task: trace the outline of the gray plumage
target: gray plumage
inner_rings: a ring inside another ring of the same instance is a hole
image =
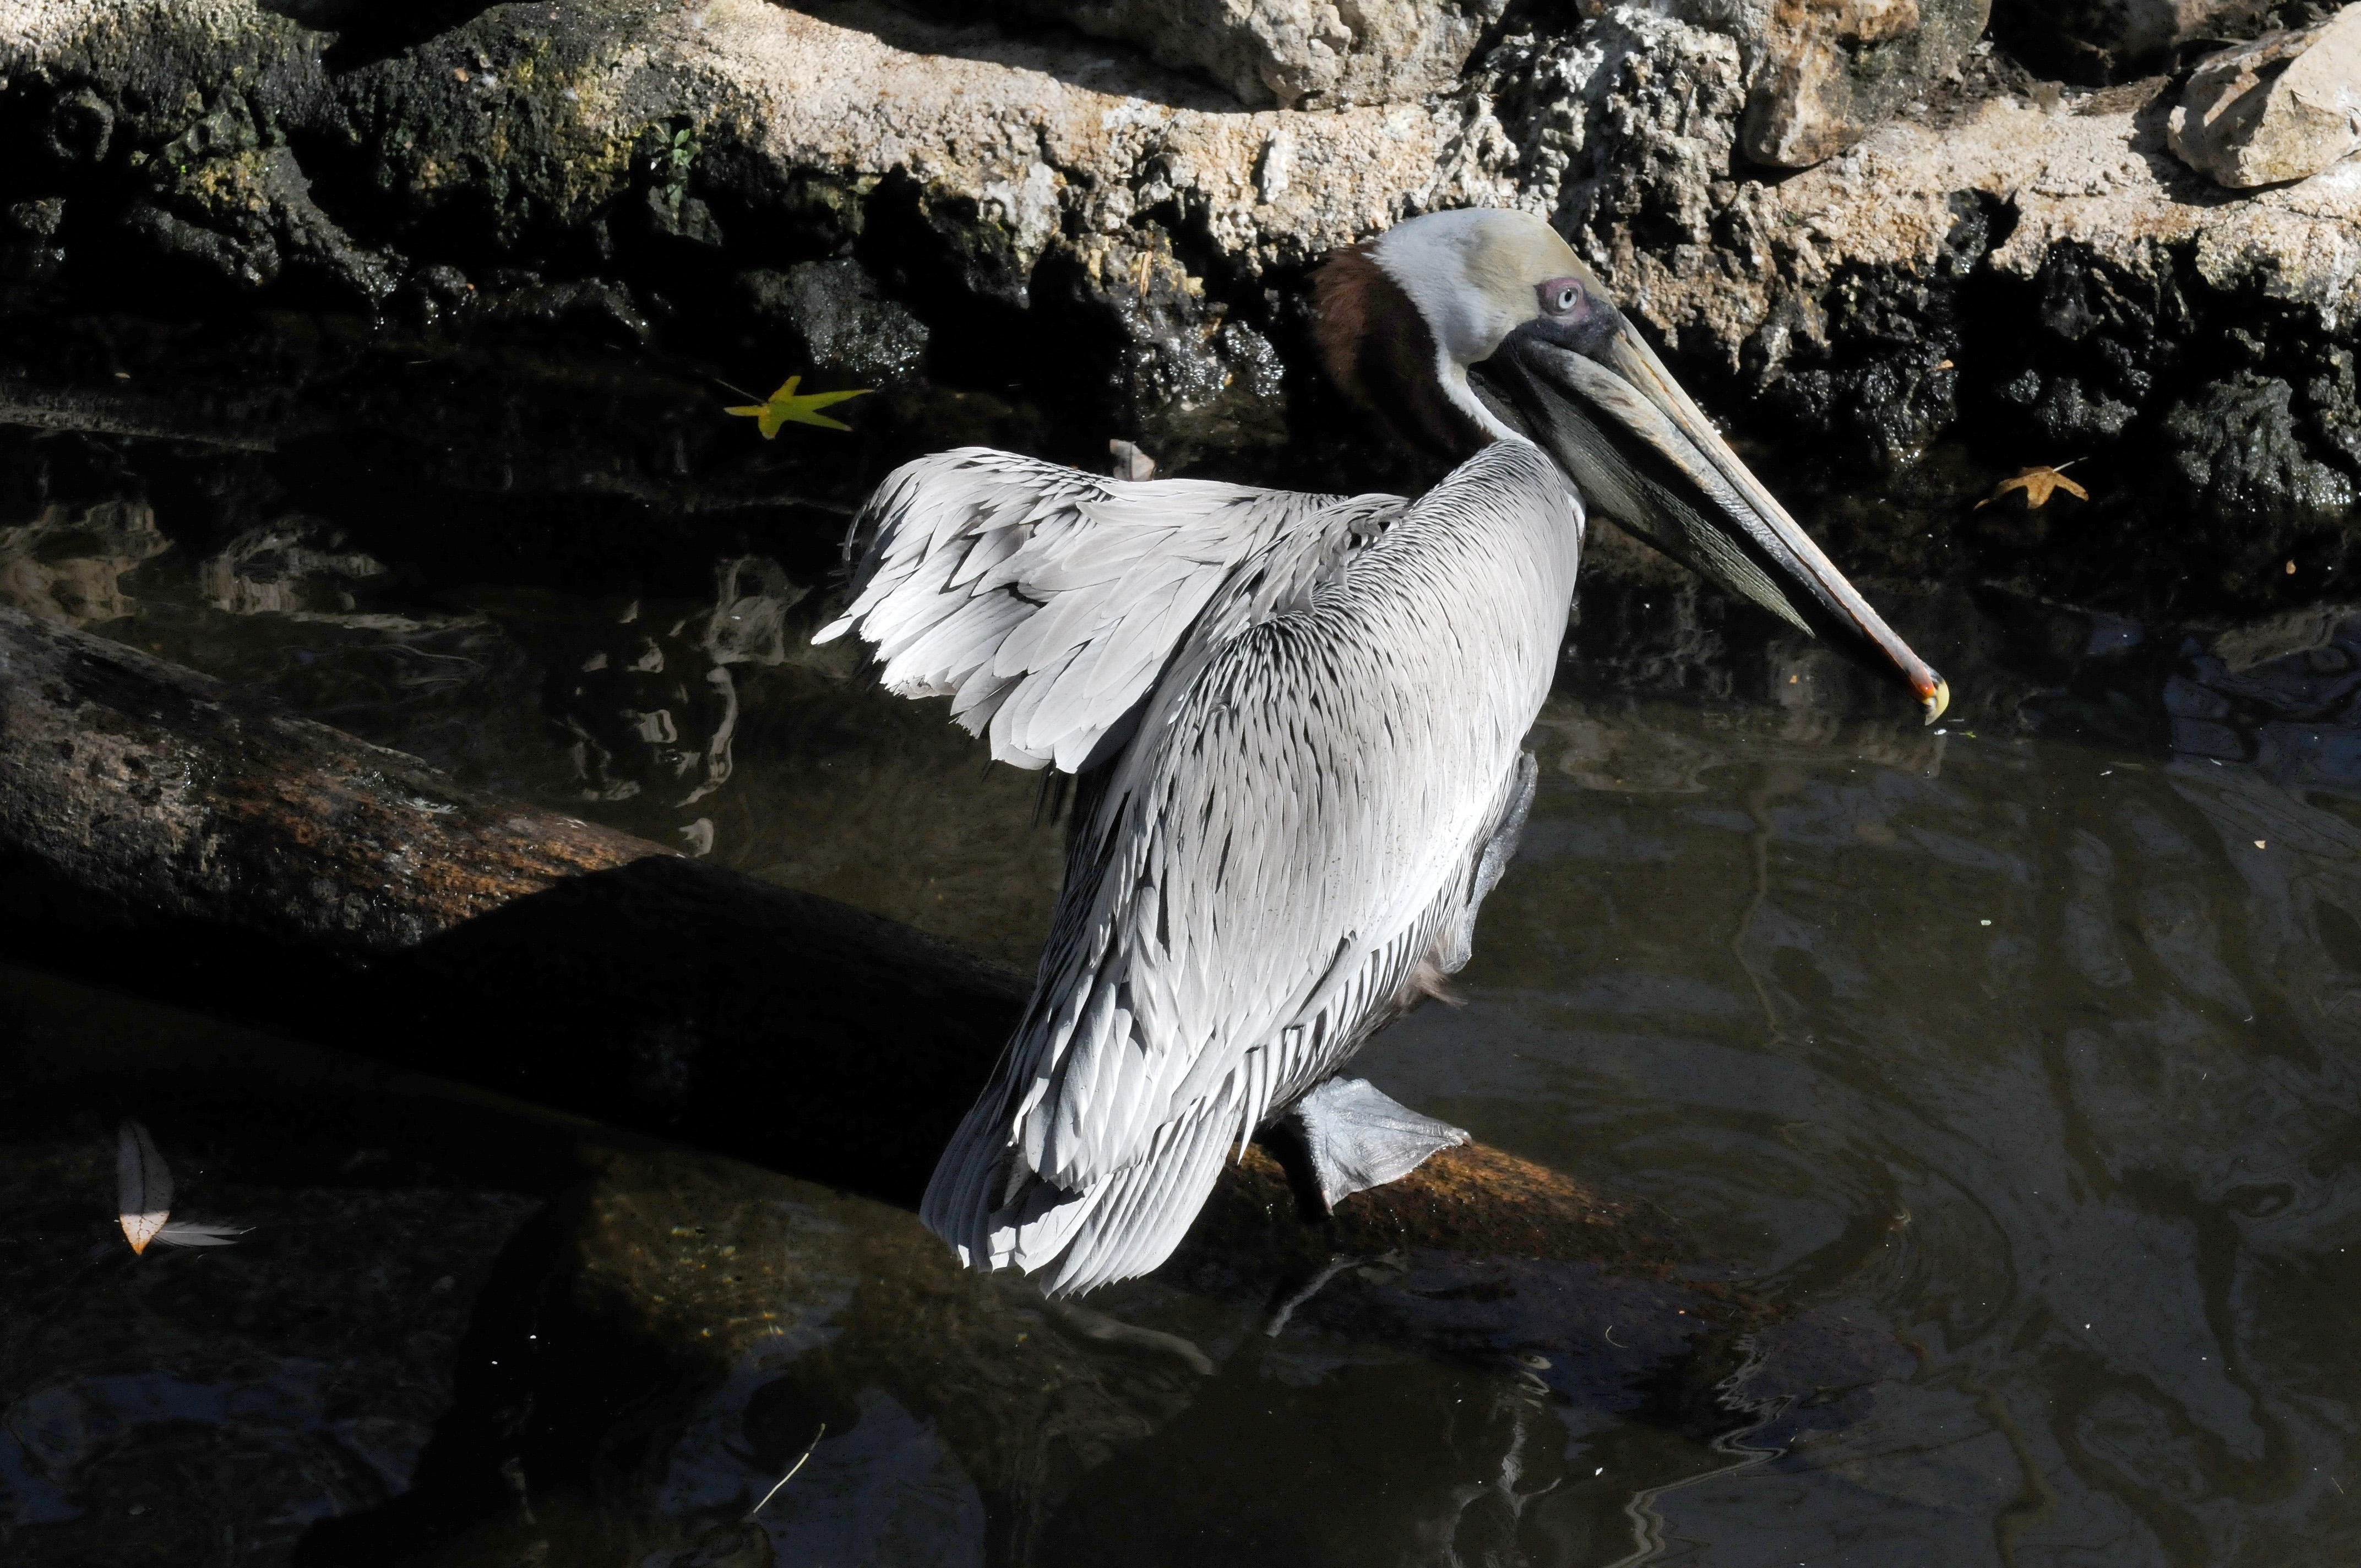
[[[1337,389],[1411,441],[1465,461],[1424,498],[1300,496],[1188,481],[1119,483],[981,448],[944,454],[896,470],[855,524],[871,535],[851,606],[820,640],[855,629],[875,646],[891,690],[952,697],[952,713],[1005,762],[1081,774],[1064,886],[1031,1003],[993,1079],[937,1167],[921,1212],[972,1265],[1022,1268],[1061,1294],[1147,1272],[1177,1245],[1226,1157],[1275,1113],[1291,1116],[1326,1201],[1398,1178],[1465,1135],[1336,1073],[1368,1035],[1466,960],[1472,923],[1517,837],[1535,781],[1521,742],[1544,699],[1563,635],[1586,521],[1576,494],[1726,586],[1807,629],[1817,617],[1889,663],[1936,717],[1949,689],[1871,608],[1730,450],[1560,236],[1531,214],[1468,209],[1424,214],[1331,258],[1314,278],[1313,335]]]
[[[1191,481],[1127,484],[981,448],[926,457],[890,477],[855,527],[871,534],[850,608],[819,639],[855,630],[875,647],[887,687],[906,696],[951,696],[954,715],[1005,762],[1082,772],[1064,889],[1030,1004],[993,1080],[941,1158],[921,1212],[972,1265],[1023,1269],[1060,1294],[1148,1271],[1175,1247],[1228,1157],[1264,1123],[1334,1075],[1372,1031],[1467,957],[1468,930],[1530,802],[1532,773],[1521,744],[1547,693],[1565,628],[1584,528],[1579,504],[1538,447],[1511,439],[1485,447],[1420,499],[1287,494]]]

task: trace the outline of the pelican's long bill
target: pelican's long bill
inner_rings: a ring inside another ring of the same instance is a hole
[[[1521,427],[1553,455],[1589,507],[1707,576],[1806,630],[1834,629],[1861,640],[1891,664],[1920,699],[1930,724],[1949,704],[1948,685],[1883,620],[1734,453],[1648,346],[1619,314],[1590,353],[1578,352],[1532,330],[1512,331],[1472,378],[1492,411]]]

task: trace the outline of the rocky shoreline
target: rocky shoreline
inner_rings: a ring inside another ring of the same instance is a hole
[[[2216,186],[2167,147],[2195,46],[2109,55],[2169,69],[2113,86],[2040,82],[1986,40],[1981,6],[1907,6],[1908,17],[1686,8],[1396,5],[1359,33],[1190,31],[1191,6],[1011,5],[965,24],[869,4],[430,5],[396,21],[345,0],[118,5],[12,0],[0,6],[0,134],[31,152],[0,174],[9,307],[17,321],[102,311],[328,310],[432,338],[554,330],[903,391],[994,399],[1021,442],[1076,461],[1131,438],[1175,469],[1363,485],[1387,460],[1309,373],[1303,277],[1323,253],[1430,207],[1511,203],[1548,213],[1660,339],[1675,365],[1799,485],[1836,466],[1963,499],[2019,465],[2079,459],[2094,499],[2061,541],[2036,518],[2019,576],[2043,593],[2102,602],[2131,578],[2180,610],[2254,610],[2330,595],[2360,563],[2361,157],[2249,192]],[[1925,576],[1906,517],[1869,544],[1893,576]],[[1451,55],[1369,63],[1397,22]],[[1969,454],[1929,478],[1925,455],[1949,443]],[[904,419],[914,446],[944,420],[925,409]]]

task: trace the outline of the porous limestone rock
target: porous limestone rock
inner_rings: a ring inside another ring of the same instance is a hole
[[[1942,82],[1982,34],[1993,0],[1675,0],[1669,14],[1738,39],[1747,66],[1748,88],[1738,143],[1749,159],[1776,168],[1805,168],[1842,152],[1905,104],[1923,97]]]
[[[1552,216],[1701,390],[1771,427],[1871,461],[1906,462],[1971,410],[1984,429],[2083,448],[2138,439],[2158,448],[2142,473],[2203,459],[2249,427],[2283,433],[2290,452],[2202,503],[2313,516],[2328,506],[2361,468],[2345,429],[2361,281],[2361,163],[2233,202],[2169,155],[2155,84],[2022,101],[1989,71],[1928,93],[1839,156],[1776,181],[1748,172],[1765,68],[1738,9],[1694,23],[1633,5],[1520,23],[1436,96],[1316,111],[1257,110],[1112,44],[928,20],[859,0],[814,11],[739,0],[675,10],[611,0],[465,8],[395,22],[358,0],[0,0],[0,115],[28,155],[0,169],[0,270],[162,291],[178,275],[267,302],[325,279],[338,298],[429,322],[547,322],[632,338],[785,313],[820,357],[832,300],[893,329],[894,362],[824,353],[882,380],[903,375],[924,329],[926,372],[1033,399],[1083,450],[1111,436],[1138,442],[1170,470],[1213,455],[1238,465],[1287,441],[1314,368],[1302,329],[1303,275],[1323,254],[1429,209],[1514,204]]]
[[[1495,60],[1495,88],[1522,155],[1513,175],[1521,200],[1553,213],[1623,299],[1686,356],[1720,356],[1734,371],[1749,345],[1768,350],[1767,368],[1784,360],[1776,342],[1813,340],[1840,276],[1876,269],[1933,280],[1954,263],[1955,233],[1981,197],[2014,218],[1988,258],[2002,276],[2032,281],[2062,246],[2149,276],[2175,252],[2190,253],[2203,281],[2225,293],[2247,291],[2312,312],[2323,331],[2350,335],[2361,298],[2361,169],[2226,207],[2206,198],[2203,185],[2159,157],[2161,135],[2127,103],[2091,96],[2058,113],[2010,97],[1971,104],[1953,117],[1910,116],[1887,125],[1846,155],[1774,183],[1732,179],[1728,165],[1739,65],[1724,39],[1629,7],[1610,14],[1573,40],[1530,41]],[[1982,260],[1988,246],[1979,242],[1964,260]]]
[[[1907,463],[1973,406],[2004,434],[2061,444],[2061,457],[2139,433],[2207,470],[2253,421],[2210,417],[2207,387],[2242,373],[2260,373],[2286,393],[2269,407],[2292,445],[2233,493],[2205,487],[2202,507],[2227,518],[2264,496],[2272,513],[2333,515],[2339,484],[2307,463],[2361,477],[2334,435],[2347,404],[2329,353],[2352,342],[2361,313],[2361,164],[2232,203],[2168,157],[2146,92],[2060,95],[2053,110],[2010,97],[1960,103],[1888,124],[1845,155],[1773,184],[1731,176],[1741,65],[1727,38],[1630,8],[1607,14],[1573,38],[1510,40],[1488,62],[1522,200],[1548,210],[1631,312],[1650,323],[1686,374],[1759,392],[1773,428],[1826,439],[1859,461]],[[2168,421],[2186,402],[2201,412]]]
[[[1486,30],[1506,9],[1506,0],[1016,0],[1023,12],[1063,21],[1085,33],[1137,45],[1164,65],[1202,72],[1253,107],[1311,108],[1411,101],[1452,89]]]
[[[124,214],[125,226],[157,253],[212,270],[234,284],[253,288],[275,282],[284,267],[307,268],[340,286],[347,302],[371,307],[391,293],[395,276],[385,259],[357,247],[313,199],[306,175],[283,137],[258,126],[246,95],[226,88],[214,93],[209,112],[153,153],[135,150],[127,160],[148,187]]]
[[[314,28],[255,0],[0,0],[0,80],[45,100],[88,93],[113,109],[109,137],[118,153],[182,138],[230,86],[281,135],[366,161],[383,217],[407,223],[466,214],[494,244],[519,245],[536,228],[592,224],[618,199],[656,191],[662,210],[720,192],[858,232],[861,203],[888,180],[906,180],[962,231],[977,288],[1021,304],[1029,270],[1066,232],[1110,233],[1153,207],[1176,203],[1202,216],[1208,239],[1250,266],[1303,261],[1419,209],[1514,197],[1483,165],[1482,115],[1466,104],[1376,104],[1324,114],[1237,113],[1224,98],[1104,53],[935,25],[880,6],[833,6],[825,17],[754,0],[719,0],[690,12],[610,1],[499,6],[381,59],[335,65],[341,33]]]
[[[2270,35],[2210,57],[2198,68],[2169,121],[2171,149],[2192,167],[2224,186],[2242,189],[2306,179],[2361,148],[2361,0],[2325,21],[2307,27]]]

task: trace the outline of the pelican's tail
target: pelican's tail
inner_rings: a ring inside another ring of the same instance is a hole
[[[1158,1128],[1143,1158],[1070,1190],[1022,1168],[1023,1155],[1010,1138],[1006,1102],[990,1091],[971,1112],[938,1164],[922,1203],[920,1217],[973,1268],[1013,1268],[1033,1277],[1051,1297],[1077,1294],[1154,1270],[1172,1253],[1211,1192],[1225,1157],[1238,1143],[1241,1109],[1227,1094]]]

